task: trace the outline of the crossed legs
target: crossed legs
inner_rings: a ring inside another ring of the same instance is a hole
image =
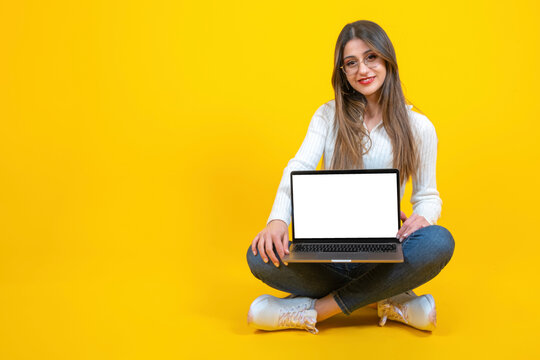
[[[348,315],[357,309],[372,303],[388,298],[419,286],[436,276],[449,261],[454,251],[454,240],[449,231],[443,227],[437,225],[433,225],[418,230],[407,238],[403,243],[403,248],[405,261],[403,263],[375,264],[290,263],[286,267],[281,261],[279,267],[275,267],[272,263],[264,263],[259,254],[255,257],[249,248],[247,254],[247,261],[254,276],[273,288],[296,295],[318,299],[314,304],[317,311],[317,320],[321,321],[342,312]]]

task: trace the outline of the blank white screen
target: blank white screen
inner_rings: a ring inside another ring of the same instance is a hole
[[[397,173],[372,174],[364,173],[362,174],[343,174],[293,175],[293,209],[295,238],[338,238],[395,237],[398,230]]]

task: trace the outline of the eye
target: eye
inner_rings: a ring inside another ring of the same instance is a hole
[[[375,54],[370,54],[367,56],[367,60],[370,61],[374,61],[379,57]]]
[[[353,61],[346,62],[345,66],[348,67],[352,67],[357,65],[357,61],[355,60],[351,60]]]

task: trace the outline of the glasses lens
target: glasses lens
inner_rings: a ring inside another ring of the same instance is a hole
[[[354,59],[349,59],[344,63],[343,68],[346,74],[348,75],[352,75],[356,73],[358,69],[358,60]]]
[[[372,53],[371,53],[367,55],[364,61],[369,68],[373,68],[377,66],[379,63],[380,59],[376,54]]]

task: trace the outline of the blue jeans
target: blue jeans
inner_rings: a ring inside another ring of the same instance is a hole
[[[271,261],[265,263],[258,252],[256,257],[252,252],[250,245],[247,254],[247,262],[254,276],[273,288],[299,296],[305,296],[313,298],[321,298],[331,293],[343,313],[347,315],[364,306],[393,296],[415,288],[434,278],[446,265],[451,259],[454,249],[454,239],[448,230],[438,225],[432,225],[420,229],[411,234],[403,243],[404,263],[290,263],[286,267],[281,261],[279,267],[275,267]],[[277,253],[274,247],[274,252],[279,259]]]

